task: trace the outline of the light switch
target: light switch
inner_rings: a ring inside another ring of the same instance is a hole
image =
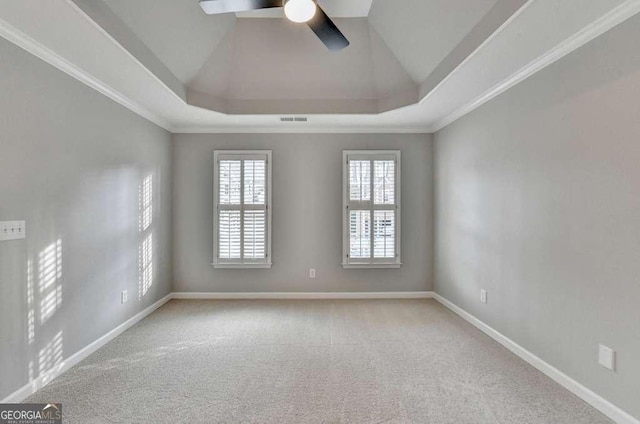
[[[611,370],[615,370],[615,351],[608,347],[603,345],[599,345],[599,364],[606,368]]]
[[[26,221],[0,221],[0,241],[16,240],[20,239],[24,239],[26,236]]]
[[[487,304],[487,291],[483,289],[481,289],[480,294],[480,299],[481,303]]]

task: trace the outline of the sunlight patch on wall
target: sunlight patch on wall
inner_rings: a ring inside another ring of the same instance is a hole
[[[30,360],[28,366],[28,376],[29,382],[33,381],[36,378],[35,373],[35,368],[34,361]]]
[[[42,325],[59,309],[62,303],[62,286],[61,282],[62,274],[62,242],[60,239],[48,246],[40,252],[38,261],[39,279],[40,311],[40,321]]]
[[[45,384],[53,377],[54,373],[51,373],[56,367],[62,363],[63,357],[63,334],[61,330],[54,337],[44,348],[39,351],[38,362],[39,375],[43,377],[43,384]],[[50,376],[46,374],[50,373],[52,375]]]
[[[142,241],[139,247],[138,262],[138,298],[141,299],[148,291],[153,284],[153,274],[154,270],[153,259],[153,230],[152,226],[153,222],[153,175],[148,175],[144,179],[139,187],[139,231]]]
[[[149,234],[140,247],[139,256],[140,269],[139,284],[140,297],[144,296],[153,283],[153,234]]]
[[[28,344],[32,344],[35,340],[35,308],[34,304],[35,302],[33,266],[33,260],[28,258],[27,265],[27,338]]]
[[[148,175],[143,181],[139,189],[139,207],[140,211],[139,222],[139,230],[142,232],[146,231],[151,225],[153,217],[153,179],[151,175]]]

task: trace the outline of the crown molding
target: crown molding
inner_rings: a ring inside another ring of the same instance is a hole
[[[602,34],[631,17],[640,11],[640,0],[628,0],[572,36],[548,52],[519,70],[510,77],[490,89],[482,95],[435,123],[432,128],[435,133],[501,94],[526,79],[562,58]]]
[[[301,126],[286,126],[278,127],[274,126],[258,127],[231,127],[227,126],[215,127],[174,127],[171,131],[175,134],[250,134],[262,133],[285,134],[351,134],[355,133],[374,134],[429,134],[433,133],[432,128],[428,127],[305,127]]]
[[[135,34],[128,32],[130,31],[109,8],[105,3],[89,0],[65,0],[67,5],[80,15],[104,37],[147,72],[147,74],[181,100],[185,102],[186,92],[185,88],[178,78],[153,53]],[[105,13],[110,14],[112,19],[117,20],[121,25],[109,25],[104,18]],[[136,39],[137,43],[132,44],[130,39]],[[144,61],[141,56],[147,56]],[[119,35],[115,36],[112,32]],[[126,34],[123,39],[123,33]]]
[[[27,35],[12,26],[0,18],[0,36],[51,65],[123,106],[142,117],[171,132],[171,126],[167,121],[112,88],[43,45]]]
[[[482,49],[488,45],[506,28],[510,25],[527,10],[528,7],[532,5],[535,0],[528,0],[519,8],[501,24],[500,24],[496,30],[487,37],[475,48],[458,64],[449,72],[436,83],[430,85],[429,81],[431,77],[431,75],[421,84],[420,89],[421,97],[419,103],[425,102],[439,88],[451,79],[454,74],[466,64],[472,60]],[[437,72],[439,67],[443,64],[442,62],[434,72]],[[450,53],[451,55],[455,50]]]

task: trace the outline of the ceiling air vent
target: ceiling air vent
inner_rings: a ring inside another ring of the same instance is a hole
[[[281,122],[307,122],[309,118],[305,117],[282,117],[280,118]]]

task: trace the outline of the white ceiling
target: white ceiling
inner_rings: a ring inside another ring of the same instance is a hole
[[[487,38],[477,40],[472,50],[426,90],[420,103],[379,114],[310,114],[308,124],[284,124],[279,121],[279,114],[228,115],[189,105],[180,91],[173,88],[162,75],[152,72],[145,59],[124,48],[127,40],[114,33],[109,33],[71,0],[44,2],[37,0],[3,0],[0,4],[0,35],[141,115],[174,132],[289,132],[432,131],[443,126],[565,55],[612,27],[640,12],[640,0],[531,0]],[[457,57],[462,47],[470,51],[468,41],[462,41],[447,55]],[[212,44],[211,54],[223,40],[224,36]],[[385,70],[381,69],[377,78],[384,81]],[[385,45],[401,61],[397,50]],[[194,32],[202,35],[207,23]],[[191,59],[197,55],[187,52],[184,57]],[[370,47],[376,45],[384,51],[378,42],[370,42]],[[161,59],[174,72],[167,59]],[[148,46],[155,53],[160,48]],[[178,54],[167,49],[169,56]],[[207,53],[199,53],[200,60]],[[211,58],[209,53],[203,64]]]

